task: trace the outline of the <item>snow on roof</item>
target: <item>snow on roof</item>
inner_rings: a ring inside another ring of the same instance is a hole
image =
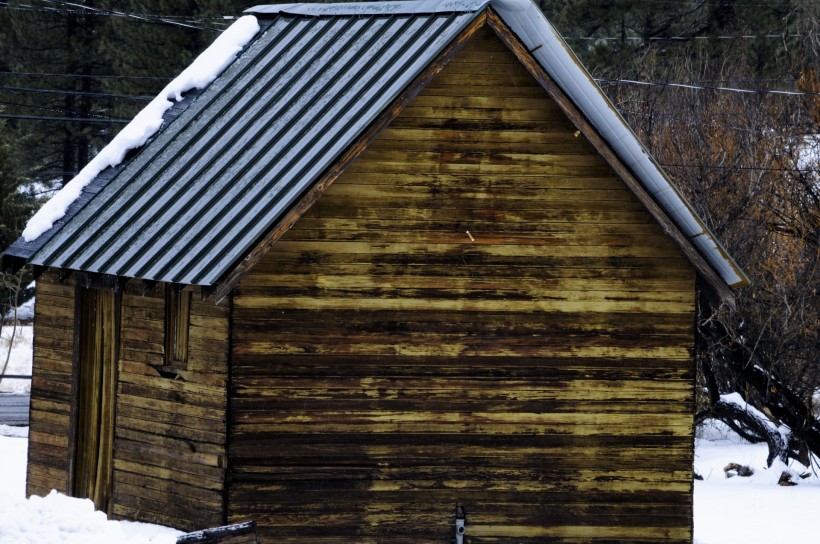
[[[21,236],[30,243],[52,227],[55,222],[64,216],[68,208],[81,194],[83,189],[101,172],[110,166],[115,166],[121,163],[128,151],[143,146],[162,126],[164,112],[173,106],[172,100],[180,101],[184,93],[193,89],[202,89],[212,82],[235,58],[242,49],[258,32],[260,28],[255,17],[250,15],[240,18],[221,34],[194,62],[172,81],[127,125],[82,170],[53,197],[40,208],[27,224]]]

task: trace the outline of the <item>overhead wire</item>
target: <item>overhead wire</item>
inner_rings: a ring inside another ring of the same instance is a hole
[[[638,36],[563,36],[564,40],[577,41],[632,41],[636,42],[655,41],[687,42],[695,40],[697,41],[716,40],[724,41],[735,40],[770,39],[801,38],[815,37],[820,36],[820,34],[770,34],[748,35],[742,35],[693,36],[652,36],[648,37]]]
[[[114,124],[128,124],[131,120],[122,120],[114,118],[110,118],[106,119],[90,117],[86,118],[50,116],[40,116],[13,114],[8,114],[0,113],[0,118],[6,119],[25,120],[56,122],[74,122],[91,123]]]
[[[113,119],[123,121],[127,120],[122,118],[116,118],[105,115],[97,114],[89,112],[85,113],[67,109],[41,106],[17,103],[5,101],[0,101],[0,105],[11,106],[19,108],[33,109],[43,111],[55,112],[72,116],[78,118],[88,116],[101,119]]]
[[[697,169],[713,169],[749,171],[761,171],[784,172],[813,173],[819,173],[820,169],[808,169],[777,167],[760,167],[746,166],[724,165],[694,164],[672,163],[657,163],[663,167],[671,167]]]
[[[763,94],[787,96],[820,96],[820,92],[798,91],[763,89],[748,89],[732,87],[712,86],[696,85],[685,83],[644,81],[625,79],[603,78],[593,78],[597,83],[602,83],[645,86],[681,88],[691,90],[706,90],[728,92],[733,92],[745,94]]]
[[[53,7],[22,4],[11,5],[7,2],[0,2],[0,6],[9,9],[50,13],[65,13],[123,17],[148,23],[160,23],[194,29],[220,32],[224,29],[193,25],[178,20],[203,21],[225,20],[225,18],[150,14],[140,14],[97,8],[63,0],[40,0],[53,5],[69,9],[60,9]],[[747,89],[731,87],[697,85],[686,83],[643,81],[623,79],[595,78],[598,83],[682,88],[692,90],[706,90],[752,94],[764,94],[788,96],[820,96],[815,92],[762,89]],[[800,38],[813,36],[809,34],[762,34],[760,35],[736,35],[677,37],[648,37],[649,41],[728,40],[761,38],[768,39]],[[0,86],[0,90],[11,92],[25,92],[66,94],[145,101],[153,97],[79,91]],[[39,116],[0,113],[0,118],[51,121],[126,124],[129,120],[116,118],[94,117],[81,118],[77,117]],[[29,72],[12,72],[0,71],[0,75],[53,77],[81,77],[123,79],[140,79],[168,81],[172,78],[142,76],[135,76],[64,74]],[[645,41],[645,38],[637,36],[615,37],[576,36],[563,38],[569,40],[598,41]],[[661,166],[695,168],[728,168],[756,170],[772,170],[795,171],[795,169],[782,169],[759,167],[727,167],[715,165],[664,164]],[[670,2],[643,0],[650,3],[679,5],[679,2]],[[817,172],[817,170],[807,170],[807,172]],[[66,113],[75,113],[66,110],[62,110]],[[760,7],[768,7],[764,3]],[[41,109],[34,106],[25,106]]]
[[[7,2],[0,1],[0,7],[9,10],[54,14],[85,15],[123,17],[150,24],[162,24],[190,28],[188,29],[218,32],[222,32],[225,28],[217,28],[180,22],[173,19],[180,18],[188,19],[187,17],[177,16],[167,16],[152,14],[136,14],[99,9],[88,6],[77,6],[85,9],[61,9],[45,6],[35,6],[28,4],[22,4],[12,5]],[[225,18],[205,18],[195,17],[191,20],[206,21],[225,20]],[[55,3],[65,5],[70,3]]]
[[[81,9],[96,15],[103,15],[124,17],[147,22],[160,22],[165,24],[189,28],[199,30],[206,30],[220,32],[225,29],[220,29],[194,25],[177,21],[161,15],[144,15],[99,8],[65,1],[66,0],[40,0],[50,4],[64,6]]]
[[[69,73],[30,72],[0,71],[0,76],[14,76],[37,77],[54,77],[77,78],[108,79],[148,80],[163,81],[171,81],[173,77],[149,76],[136,76],[114,75],[100,75],[96,74],[90,75],[85,74]]]
[[[151,100],[155,97],[150,96],[132,95],[86,91],[35,88],[25,87],[0,86],[0,91],[4,91],[19,94],[25,93],[44,94],[55,94],[104,98],[113,98],[127,100],[141,101],[146,102]]]

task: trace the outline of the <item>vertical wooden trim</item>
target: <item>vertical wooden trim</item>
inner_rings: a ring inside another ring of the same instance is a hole
[[[696,273],[693,292],[692,332],[691,365],[692,370],[691,389],[691,402],[689,411],[692,415],[692,421],[691,444],[690,451],[692,456],[691,471],[689,481],[691,486],[688,500],[691,514],[689,518],[689,534],[693,539],[694,533],[694,481],[695,469],[694,469],[696,437],[695,416],[697,412],[697,385],[699,344],[700,344],[698,323],[700,319],[700,285],[702,282],[701,276]]]
[[[228,351],[226,385],[225,424],[225,431],[224,474],[222,494],[222,524],[228,524],[230,492],[231,488],[232,476],[231,472],[232,466],[230,453],[232,444],[233,386],[233,364],[234,360],[233,353],[234,333],[235,321],[233,293],[228,294]]]
[[[113,419],[112,426],[112,440],[110,486],[108,507],[106,514],[111,517],[113,505],[115,501],[116,493],[114,472],[114,454],[116,451],[116,440],[118,405],[118,393],[120,360],[121,338],[122,326],[121,321],[123,293],[125,289],[125,283],[121,287],[114,290],[114,348],[113,385],[113,406],[111,411],[111,415]]]
[[[73,424],[74,428],[70,438],[73,442],[73,453],[69,459],[72,464],[71,495],[92,499],[97,509],[110,513],[113,492],[113,455],[116,424],[116,411],[119,321],[117,302],[119,298],[118,291],[112,288],[84,287],[77,292],[78,303],[75,318],[79,318],[79,332],[75,347],[77,363],[71,379],[77,387],[72,395]]]
[[[371,124],[358,140],[352,143],[340,157],[310,188],[291,209],[281,217],[268,233],[238,265],[233,268],[214,288],[215,300],[217,304],[241,281],[251,268],[257,264],[279,238],[291,228],[295,223],[333,183],[341,174],[400,113],[407,105],[446,65],[461,48],[467,43],[474,33],[486,24],[487,16],[485,11],[475,18],[404,90]]]
[[[71,383],[69,402],[70,404],[69,412],[68,453],[66,481],[66,492],[69,496],[73,496],[75,472],[75,465],[77,442],[76,438],[78,421],[79,374],[80,368],[80,344],[83,288],[79,279],[75,275],[74,304],[74,324]]]
[[[164,332],[165,366],[182,371],[187,370],[189,355],[189,343],[192,291],[183,291],[183,286],[178,284],[166,284],[165,297],[165,315]]]

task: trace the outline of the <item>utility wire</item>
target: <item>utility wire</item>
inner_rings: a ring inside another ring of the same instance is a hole
[[[779,167],[757,167],[747,166],[719,165],[697,164],[657,163],[663,167],[689,168],[692,169],[717,169],[728,170],[755,171],[789,172],[808,173],[816,173],[820,172],[820,169],[806,169]]]
[[[53,112],[75,116],[85,116],[89,115],[101,119],[117,119],[109,116],[90,113],[82,113],[77,111],[58,108],[37,106],[4,101],[0,101],[0,105],[4,105],[9,106]]]
[[[200,30],[208,30],[217,32],[221,32],[223,29],[199,26],[181,22],[160,15],[150,16],[98,8],[70,2],[54,0],[40,0],[48,3],[61,6],[67,6],[71,8],[78,8],[86,12],[90,12],[95,15],[99,15],[116,16],[130,18],[147,22],[160,22],[165,24],[183,27]]]
[[[146,96],[105,93],[86,91],[65,90],[21,87],[0,86],[0,91],[22,94],[24,93],[47,94],[57,94],[77,96],[84,96],[102,98],[113,98],[138,101],[148,101],[153,100],[153,97]]]
[[[122,16],[136,16],[148,18],[157,18],[175,20],[194,20],[225,21],[234,17],[218,16],[182,15],[171,15],[152,13],[136,13],[115,11],[111,9],[99,8],[70,2],[63,0],[39,0],[42,2],[47,2],[52,4],[63,5],[99,12],[103,15]]]
[[[163,81],[171,81],[172,77],[146,76],[134,76],[112,75],[90,75],[71,73],[57,73],[35,72],[22,72],[0,71],[0,76],[15,76],[38,77],[54,77],[77,78],[106,79],[150,80]]]
[[[7,2],[0,2],[0,8],[19,11],[39,13],[47,13],[53,15],[85,15],[104,16],[123,17],[151,24],[163,24],[184,27],[196,30],[200,30],[218,32],[222,32],[225,28],[215,28],[211,27],[195,25],[172,20],[178,16],[167,16],[148,14],[143,15],[120,12],[111,12],[100,10],[94,10],[87,6],[82,6],[87,10],[67,9],[59,9],[52,7],[45,6],[19,5],[11,5]],[[210,20],[213,18],[195,18],[195,20]]]
[[[788,96],[820,96],[818,92],[780,90],[756,89],[747,89],[730,87],[710,86],[695,85],[682,83],[662,82],[644,81],[621,79],[593,78],[596,82],[601,83],[631,85],[682,88],[692,90],[708,90],[728,92],[733,92],[745,94],[766,94]]]
[[[589,36],[564,36],[564,40],[583,41],[613,41],[617,42],[624,41],[640,42],[651,41],[666,41],[679,42],[717,40],[723,41],[738,40],[767,39],[804,38],[820,36],[820,34],[764,34],[760,35],[729,35],[707,36],[671,36],[667,37],[657,36],[644,37],[638,36],[618,36],[614,37],[610,36],[603,37]]]
[[[52,122],[75,122],[90,123],[113,124],[128,124],[130,120],[111,118],[84,118],[68,117],[46,116],[20,115],[8,114],[0,114],[0,118],[6,119],[25,120],[43,121]]]
[[[653,4],[664,5],[681,6],[683,2],[672,0],[642,0],[640,4]],[[741,8],[761,7],[764,8],[772,8],[771,4],[762,3],[756,4],[731,2],[732,9]],[[727,4],[726,0],[715,0],[711,1],[705,0],[701,0],[698,7],[703,6],[725,7]]]

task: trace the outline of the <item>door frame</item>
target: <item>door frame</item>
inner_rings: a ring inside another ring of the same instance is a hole
[[[113,327],[106,339],[111,341],[112,358],[109,377],[110,397],[107,407],[110,424],[110,444],[106,453],[108,466],[108,487],[105,492],[104,504],[97,504],[97,501],[90,497],[95,503],[95,508],[110,514],[113,491],[113,449],[116,415],[119,356],[120,346],[122,289],[117,282],[113,286],[108,282],[90,282],[87,276],[78,274],[75,290],[72,370],[70,394],[70,407],[66,491],[69,496],[79,496],[75,491],[78,477],[78,450],[81,446],[79,436],[82,415],[80,404],[81,379],[83,367],[84,349],[82,340],[85,327],[93,325],[84,320],[87,316],[83,310],[86,300],[94,290],[112,292]],[[100,299],[95,296],[94,304],[99,309]]]

